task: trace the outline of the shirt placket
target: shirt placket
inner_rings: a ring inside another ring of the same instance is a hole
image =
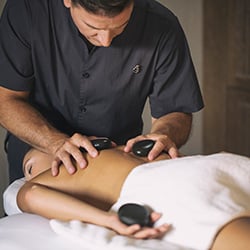
[[[78,121],[80,126],[81,124],[85,119],[86,114],[88,110],[87,107],[87,94],[88,86],[90,79],[90,73],[88,69],[87,68],[83,70],[81,74],[80,94],[79,110],[79,112]]]

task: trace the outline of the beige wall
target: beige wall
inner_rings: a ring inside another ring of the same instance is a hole
[[[6,1],[4,0],[0,0],[0,14],[2,11],[2,9]]]
[[[192,56],[198,77],[200,85],[202,89],[202,52],[202,42],[203,33],[202,35],[203,27],[203,14],[202,10],[203,6],[203,0],[157,0],[169,8],[179,19],[180,23],[181,23],[188,40]],[[182,148],[182,152],[189,155],[192,154],[203,154],[202,141],[202,112],[194,114],[194,123],[191,136],[187,144]],[[146,107],[146,111],[144,114],[146,124],[145,125],[145,130],[147,131],[149,127],[150,119],[148,112],[148,107]]]

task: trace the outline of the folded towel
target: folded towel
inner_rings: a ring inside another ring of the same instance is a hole
[[[22,213],[22,212],[19,208],[16,201],[18,192],[19,192],[20,188],[24,185],[25,181],[25,178],[21,178],[16,180],[7,187],[3,194],[3,202],[4,210],[7,215],[11,215],[18,214]]]

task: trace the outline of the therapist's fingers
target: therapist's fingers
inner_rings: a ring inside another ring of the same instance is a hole
[[[76,167],[75,167],[70,159],[70,157],[66,157],[62,158],[57,158],[53,160],[51,168],[52,176],[57,176],[59,174],[59,170],[60,166],[61,165],[63,164],[69,174],[74,174],[76,171]]]
[[[52,176],[57,176],[59,173],[59,168],[61,161],[60,159],[54,159],[51,166],[51,170]]]
[[[138,136],[127,141],[126,146],[125,144],[124,150],[125,152],[129,152],[132,151],[132,148],[135,143],[139,141],[148,139],[150,138],[145,135],[141,135],[139,136]]]
[[[56,151],[54,160],[51,167],[52,175],[54,176],[58,175],[59,171],[59,167],[62,163],[63,164],[67,170],[69,174],[74,174],[76,170],[76,168],[75,164],[79,164],[80,168],[84,168],[87,166],[87,162],[81,150],[85,150],[91,157],[95,157],[98,155],[98,151],[94,148],[88,137],[84,136],[80,134],[77,133],[68,139],[66,139],[61,147]]]
[[[95,157],[98,155],[98,152],[92,144],[90,140],[97,137],[90,137],[84,136],[78,133],[76,133],[71,137],[70,142],[71,144],[76,146],[76,148],[71,148],[75,150],[71,152],[71,154],[76,161],[77,161],[80,166],[81,167],[84,167],[85,164],[82,166],[81,162],[84,158],[83,155],[79,149],[80,148],[84,149],[90,156],[94,158]],[[86,162],[84,159],[85,163],[87,163]]]
[[[148,159],[150,160],[154,160],[160,154],[164,151],[168,153],[171,158],[175,158],[178,157],[178,150],[175,144],[171,139],[170,137],[164,134],[149,134],[148,136],[153,140],[155,140],[155,144],[151,151],[149,152]]]
[[[164,151],[169,154],[170,157],[172,158],[176,158],[181,155],[180,154],[178,149],[175,144],[171,139],[171,138],[166,135],[162,134],[150,133],[152,134],[142,135],[138,136],[127,141],[126,145],[124,149],[125,152],[129,152],[132,151],[132,148],[135,143],[142,140],[150,139],[154,141],[155,141],[155,143],[152,149],[149,153],[148,155],[148,159],[151,161],[155,159],[157,157]]]
[[[125,144],[124,151],[126,152],[128,152],[132,151],[133,145],[140,141],[146,140],[150,140],[157,141],[159,137],[159,135],[153,134],[147,134],[145,135],[140,135],[127,141],[126,146]]]
[[[149,151],[148,158],[149,160],[153,160],[163,152],[163,151],[167,153],[170,157],[171,158],[177,158],[180,154],[175,144],[168,136],[164,135],[159,136],[159,134],[155,139],[156,142],[154,146],[150,152]]]
[[[171,158],[176,158],[181,156],[181,154],[177,148],[176,146],[172,146],[174,147],[170,147],[168,150],[168,153]]]

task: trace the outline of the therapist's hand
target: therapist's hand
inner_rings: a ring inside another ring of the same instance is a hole
[[[125,148],[125,152],[130,152],[134,143],[141,140],[150,139],[156,142],[151,150],[148,155],[148,160],[154,160],[160,153],[164,151],[168,153],[171,158],[176,158],[182,155],[180,153],[178,150],[181,146],[185,144],[187,140],[191,130],[192,120],[192,114],[190,114],[179,112],[174,112],[165,115],[157,119],[152,117],[152,126],[150,134],[139,136],[128,141]]]
[[[74,136],[64,139],[62,142],[58,143],[59,145],[56,150],[54,154],[55,158],[53,162],[52,161],[51,171],[53,176],[57,176],[59,172],[59,166],[63,163],[69,174],[73,174],[76,172],[76,168],[74,163],[72,162],[76,162],[83,170],[87,165],[87,162],[83,154],[80,150],[80,147],[85,149],[88,154],[93,158],[97,156],[98,155],[98,151],[94,148],[90,140],[94,138],[95,137],[89,137],[82,135],[78,133],[76,133],[72,135]]]
[[[142,135],[141,135],[129,140],[126,144],[125,148],[124,149],[125,152],[129,152],[132,150],[133,144],[139,141],[149,139],[156,141],[152,149],[149,153],[148,155],[148,159],[151,161],[155,159],[157,157],[164,151],[169,154],[170,157],[172,158],[176,158],[180,156],[182,156],[181,155],[175,144],[171,139],[171,138],[166,135],[154,133],[150,133],[152,134]]]

